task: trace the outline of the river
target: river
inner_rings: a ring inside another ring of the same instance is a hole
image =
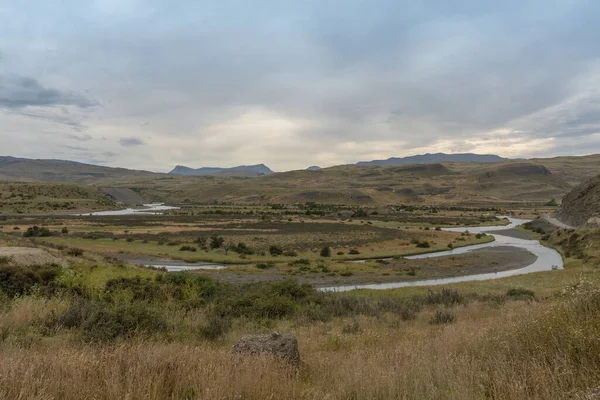
[[[162,214],[163,211],[178,209],[180,207],[166,206],[165,207],[164,203],[154,203],[150,204],[146,204],[142,205],[146,208],[141,208],[137,209],[129,208],[119,210],[101,211],[88,213],[76,214],[79,216],[120,216],[140,214],[147,215],[155,215]]]
[[[318,290],[340,292],[358,289],[390,289],[406,287],[431,286],[462,282],[496,279],[535,272],[548,271],[554,269],[563,269],[564,265],[561,255],[554,249],[544,246],[538,240],[525,240],[502,235],[497,231],[508,230],[530,221],[528,220],[509,217],[500,217],[498,218],[508,218],[510,224],[503,226],[469,227],[451,228],[443,228],[447,231],[462,232],[467,230],[471,233],[485,233],[494,236],[495,241],[483,244],[463,247],[445,251],[415,255],[404,257],[408,259],[433,258],[468,253],[474,250],[500,246],[510,246],[524,249],[534,254],[537,258],[535,262],[523,268],[493,273],[488,273],[455,277],[404,282],[397,282],[373,284],[368,284],[333,286],[319,288]]]

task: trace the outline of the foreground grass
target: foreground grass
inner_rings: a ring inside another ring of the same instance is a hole
[[[193,338],[175,340],[146,338],[124,340],[113,343],[81,343],[67,334],[42,339],[32,334],[17,340],[9,336],[0,347],[0,394],[3,398],[110,399],[220,399],[224,398],[277,399],[372,399],[405,398],[474,399],[488,398],[513,399],[571,398],[596,386],[600,375],[600,344],[597,339],[599,295],[597,286],[574,286],[559,299],[545,302],[515,301],[500,306],[481,302],[452,306],[458,322],[440,326],[428,323],[433,310],[422,313],[415,321],[403,321],[390,313],[376,317],[359,317],[354,321],[342,318],[308,325],[299,325],[281,319],[272,327],[284,331],[292,330],[298,337],[304,364],[298,374],[289,367],[267,358],[247,359],[235,362],[229,353],[230,345],[243,333],[266,330],[265,328],[244,326],[238,327],[221,340],[213,343]],[[25,323],[24,319],[38,320],[65,306],[59,302],[38,303],[31,300],[15,304],[13,315],[22,314],[21,321],[11,320],[12,327]],[[188,316],[186,321],[201,320],[202,316]],[[350,331],[346,328],[349,323],[359,327]]]
[[[0,398],[21,399],[230,399],[385,399],[389,398],[474,399],[559,399],[582,398],[598,389],[600,378],[600,280],[596,266],[600,249],[599,232],[564,233],[547,238],[547,242],[568,253],[566,271],[553,271],[485,282],[473,282],[429,291],[425,288],[375,292],[377,296],[362,293],[324,294],[291,282],[233,287],[216,283],[206,277],[144,270],[145,277],[131,278],[129,269],[118,279],[119,266],[78,266],[77,273],[82,279],[67,280],[68,273],[55,269],[56,277],[47,272],[49,267],[31,272],[40,284],[30,286],[30,280],[2,280],[4,296],[0,303]],[[298,370],[269,358],[232,359],[230,348],[242,334],[273,331],[292,332],[298,337],[303,365]],[[530,292],[531,288],[544,289],[543,294]],[[446,320],[435,316],[450,315]]]

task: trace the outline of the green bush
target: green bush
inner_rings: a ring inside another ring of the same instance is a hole
[[[331,255],[331,248],[328,246],[324,246],[320,251],[320,256],[323,257],[330,257]]]
[[[77,257],[81,256],[84,254],[84,250],[79,248],[69,248],[66,252],[67,255]]]
[[[47,228],[43,227],[33,226],[34,227],[29,227],[23,234],[24,237],[47,237],[52,236],[52,232]]]
[[[231,248],[231,250],[239,254],[246,255],[250,255],[254,254],[254,251],[248,247],[247,247],[245,243],[241,242],[239,242],[239,243]]]
[[[283,249],[282,251],[281,247],[275,245],[271,245],[269,248],[269,253],[273,256],[278,256],[283,254]]]
[[[267,269],[272,268],[276,265],[275,264],[271,262],[266,262],[268,263],[258,263],[256,264],[256,268],[261,269]]]
[[[224,243],[224,238],[221,237],[216,234],[213,234],[210,239],[210,248],[213,249],[217,249],[221,247]]]
[[[416,244],[416,247],[421,248],[428,248],[430,247],[430,243],[427,241],[421,241]]]
[[[349,252],[349,254],[353,255],[357,255],[361,253],[356,249],[350,249]]]
[[[51,325],[55,327],[62,327],[80,330],[83,337],[86,341],[99,341],[106,342],[121,338],[130,338],[142,334],[148,334],[167,331],[167,324],[163,316],[156,310],[143,303],[123,304],[114,305],[102,302],[80,298],[75,301],[60,315],[56,316]]]
[[[0,291],[6,294],[7,296],[12,297],[29,293],[34,287],[38,286],[46,293],[52,293],[58,288],[54,281],[62,272],[62,267],[58,265],[26,266],[20,266],[0,265]]]
[[[292,266],[303,265],[310,265],[310,260],[306,259],[297,259],[299,260],[295,260],[289,263],[288,265]]]
[[[295,251],[285,251],[283,255],[287,257],[297,257],[298,255],[299,254]]]
[[[430,320],[429,323],[432,324],[445,324],[454,322],[456,317],[455,317],[454,313],[450,310],[445,309],[443,310],[438,310]]]
[[[512,288],[507,291],[506,295],[510,297],[533,298],[535,298],[535,294],[532,290],[521,288]]]
[[[180,247],[179,251],[197,252],[197,248],[193,246],[185,245],[181,247]]]

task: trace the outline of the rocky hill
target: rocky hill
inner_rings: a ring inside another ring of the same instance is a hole
[[[233,176],[261,176],[270,174],[274,172],[264,164],[260,164],[256,165],[244,165],[230,168],[212,167],[204,167],[195,169],[179,165],[174,168],[169,174],[180,175],[210,175]]]
[[[561,208],[559,212],[558,219],[567,224],[578,227],[585,226],[589,226],[600,227],[600,174],[594,178],[581,184],[568,193],[563,198]]]
[[[420,164],[424,164],[448,162],[464,162],[487,163],[507,161],[508,159],[501,157],[497,155],[489,154],[482,155],[478,154],[468,153],[453,154],[437,153],[433,154],[428,153],[421,155],[417,155],[405,157],[394,157],[384,160],[363,161],[355,164],[361,166],[384,166],[397,165]]]

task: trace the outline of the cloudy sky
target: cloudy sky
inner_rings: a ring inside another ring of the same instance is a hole
[[[520,157],[600,153],[600,1],[491,1],[307,0],[174,1],[150,0],[34,0],[0,0],[0,154],[36,158],[60,158],[112,166],[168,171],[177,164],[195,167],[264,163],[278,171],[317,165],[325,166],[428,152],[478,152]]]

